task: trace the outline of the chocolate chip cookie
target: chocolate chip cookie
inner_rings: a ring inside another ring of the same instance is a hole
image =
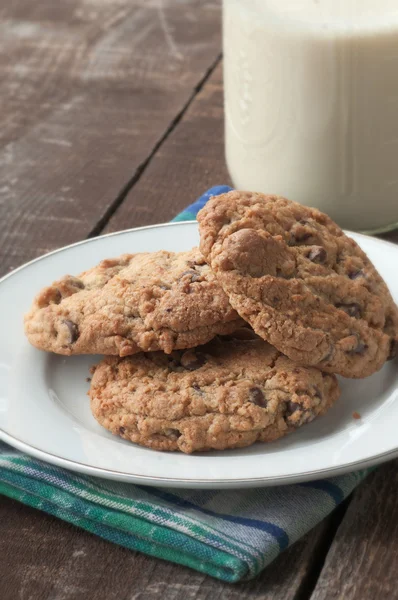
[[[30,342],[38,348],[66,355],[92,353],[126,356],[141,351],[162,350],[167,353],[179,348],[189,348],[208,341],[218,333],[229,333],[241,325],[241,320],[229,304],[228,299],[197,248],[187,252],[176,253],[163,251],[131,255],[127,254],[115,259],[104,260],[96,267],[76,277],[67,276],[41,291],[35,299],[32,308],[25,318],[25,332]]]
[[[287,200],[281,197],[256,193],[234,191],[211,199],[198,215],[201,238],[200,248],[233,306],[258,334],[299,364],[316,366],[322,370],[350,377],[365,377],[380,369],[384,362],[395,355],[398,336],[398,310],[385,283],[371,262],[355,241],[350,238],[327,216],[318,211]]]
[[[125,439],[158,450],[177,450],[187,453],[215,449],[219,450],[248,446],[257,441],[270,442],[293,431],[327,411],[340,395],[336,377],[310,367],[299,367],[248,329],[242,329],[229,336],[217,337],[206,345],[184,351],[174,351],[169,355],[159,352],[125,358],[107,357],[96,367],[89,392],[93,415],[102,426]]]

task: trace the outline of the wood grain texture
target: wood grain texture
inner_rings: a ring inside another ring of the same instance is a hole
[[[224,159],[223,91],[222,84],[222,65],[219,64],[186,112],[178,126],[168,137],[151,161],[143,174],[109,222],[104,231],[108,232],[135,226],[164,222],[169,220],[211,186],[230,182]]]
[[[215,0],[66,0],[62,2],[21,0],[0,5],[0,256],[2,272],[49,250],[84,238],[91,232],[120,197],[121,193],[146,161],[220,54],[220,2]]]
[[[398,461],[393,461],[379,468],[356,491],[332,545],[320,577],[310,600],[371,600],[384,599],[393,600],[398,598],[397,574],[398,570],[398,505],[396,495],[398,487]]]
[[[305,582],[328,523],[321,524],[283,554],[255,580],[245,583],[233,585],[224,583],[186,568],[142,555],[104,541],[71,525],[6,498],[0,498],[0,517],[2,532],[0,538],[1,572],[0,583],[0,599],[8,600],[147,600],[294,600]]]

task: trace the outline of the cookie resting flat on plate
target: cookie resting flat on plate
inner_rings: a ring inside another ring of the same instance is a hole
[[[191,347],[208,341],[218,333],[228,333],[237,328],[242,321],[229,304],[228,299],[197,248],[178,253],[164,251],[138,254],[126,254],[114,259],[104,260],[96,267],[83,273],[77,277],[67,276],[41,291],[37,296],[30,311],[25,317],[25,332],[30,342],[39,349],[67,355],[99,353],[124,356],[141,351],[162,350],[168,354],[174,349]]]
[[[215,449],[219,450],[248,446],[257,441],[270,442],[291,432],[325,412],[338,398],[340,393],[336,377],[313,368],[298,366],[248,329],[242,329],[229,336],[218,337],[201,347],[184,351],[175,351],[169,355],[159,352],[143,354],[125,358],[107,357],[95,369],[89,393],[93,415],[102,426],[125,439],[158,450],[177,450],[188,453]]]
[[[371,262],[355,241],[350,238],[327,216],[317,210],[300,205],[281,197],[248,192],[233,191],[211,199],[198,215],[201,239],[200,248],[233,306],[258,334],[299,364],[315,366],[325,371],[357,378],[368,376],[381,368],[385,361],[395,355],[398,336],[398,310],[384,281]]]

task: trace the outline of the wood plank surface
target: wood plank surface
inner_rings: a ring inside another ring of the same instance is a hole
[[[224,158],[224,143],[222,65],[219,64],[186,112],[178,126],[161,146],[138,181],[105,227],[104,232],[109,232],[127,228],[137,222],[144,225],[168,221],[188,204],[193,201],[211,186],[219,184],[231,184]]]
[[[398,504],[397,500],[398,478],[398,461],[395,460],[379,468],[369,477],[368,481],[357,490],[334,540],[313,594],[310,600],[376,600],[380,599],[393,600],[398,598],[397,574],[398,570]]]
[[[311,567],[314,559],[319,552],[328,524],[322,524],[285,552],[256,579],[246,583],[232,585],[224,583],[186,568],[130,551],[105,541],[64,522],[3,497],[0,503],[0,520],[2,524],[2,534],[0,538],[0,599],[5,600],[219,600],[297,600],[299,593],[304,592],[309,581]]]
[[[2,272],[49,250],[81,239],[98,230],[103,219],[123,198],[124,193],[175,121],[220,57],[220,0],[87,0],[39,1],[20,0],[0,4],[0,218],[1,225],[0,256]]]

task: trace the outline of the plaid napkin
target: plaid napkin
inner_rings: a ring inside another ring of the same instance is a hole
[[[82,475],[52,466],[23,454],[0,442],[0,493],[74,524],[112,542],[157,557],[185,565],[228,582],[235,582],[254,577],[283,551],[318,523],[352,492],[370,470],[366,470],[328,479],[286,486],[240,490],[181,490],[158,488],[116,482]],[[231,190],[226,186],[217,186],[209,191],[177,217],[175,221],[194,219],[197,212],[210,197]]]

